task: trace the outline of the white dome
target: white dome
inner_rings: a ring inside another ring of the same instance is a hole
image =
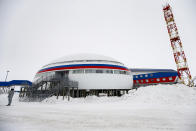
[[[46,78],[54,75],[58,76],[63,74],[64,73],[60,74],[61,71],[67,71],[70,73],[64,74],[72,81],[77,81],[78,83],[78,88],[83,90],[84,89],[94,89],[92,90],[99,89],[131,89],[133,83],[133,79],[131,74],[129,70],[121,63],[110,57],[102,56],[104,55],[88,54],[76,54],[74,55],[69,55],[53,61],[47,65],[43,67],[42,68],[42,69],[38,71],[38,75],[36,76],[35,81],[40,80],[41,80],[45,77]]]
[[[116,60],[110,57],[105,56],[101,55],[93,54],[75,54],[73,55],[65,56],[55,60],[49,63],[67,62],[65,61],[81,61],[85,60],[83,61],[88,60],[98,60],[111,61],[121,63]]]

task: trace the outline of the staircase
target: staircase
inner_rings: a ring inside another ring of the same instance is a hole
[[[78,88],[78,82],[69,80],[70,79],[66,79],[63,77],[59,77],[55,75],[47,77],[46,77],[38,81],[34,82],[32,86],[21,88],[20,95],[20,100],[23,101],[42,101],[47,98],[53,96],[57,96],[57,99],[59,95],[64,95],[62,96],[68,95],[66,96],[70,95],[70,88]]]

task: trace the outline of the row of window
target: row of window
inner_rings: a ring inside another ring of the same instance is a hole
[[[135,75],[135,78],[138,78],[141,77],[139,78],[151,76],[152,78],[153,74],[146,74],[144,75]]]
[[[162,81],[166,81],[166,78],[159,78],[155,79],[155,81],[158,82],[162,80]],[[148,82],[149,82],[149,79],[145,79],[147,80],[140,80],[141,83]],[[171,77],[169,77],[170,82],[172,80],[174,79]],[[154,79],[150,79],[151,82],[155,82],[154,81]],[[139,83],[139,80],[136,80],[136,83]]]
[[[130,72],[126,71],[116,70],[108,70],[94,69],[79,69],[75,70],[72,70],[73,75],[74,74],[89,73],[99,73],[114,74],[119,74],[130,75]]]

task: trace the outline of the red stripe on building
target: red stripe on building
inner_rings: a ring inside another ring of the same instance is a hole
[[[37,72],[40,73],[41,73],[49,71],[56,71],[68,69],[83,69],[90,68],[88,69],[92,68],[105,69],[116,69],[130,71],[128,69],[117,67],[103,66],[78,66],[76,67],[68,67],[54,68],[48,69],[41,71]]]

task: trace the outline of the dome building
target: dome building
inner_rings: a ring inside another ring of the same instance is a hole
[[[124,66],[124,64],[112,58],[100,55],[90,54],[75,54],[77,55],[72,55],[64,57],[61,58],[53,61],[42,67],[37,73],[34,79],[34,84],[39,83],[44,80],[51,78],[59,78],[63,81],[73,81],[78,83],[77,88],[78,91],[84,91],[86,92],[97,91],[97,93],[105,92],[114,91],[118,91],[118,95],[121,91],[125,90],[129,90],[132,88],[133,84],[133,77],[131,72],[128,68]]]

